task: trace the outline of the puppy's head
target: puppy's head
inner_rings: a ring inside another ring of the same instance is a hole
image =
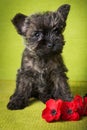
[[[65,28],[66,24],[66,20],[70,9],[70,5],[66,4],[61,6],[60,6],[57,11],[53,12],[50,12],[40,13],[29,16],[24,15],[19,13],[13,18],[12,22],[15,26],[19,34],[23,36],[24,37],[26,46],[29,50],[30,51],[34,52],[35,54],[40,56],[47,55],[52,55],[58,53],[59,55],[62,51],[64,43],[64,39],[62,34]]]

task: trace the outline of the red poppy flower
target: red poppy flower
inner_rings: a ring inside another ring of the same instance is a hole
[[[51,99],[46,102],[46,107],[43,111],[42,114],[42,118],[43,118],[48,122],[54,121],[55,120],[59,120],[60,118],[61,113],[61,109],[63,101],[59,99],[60,100],[55,100]]]
[[[63,104],[62,109],[62,116],[61,116],[63,120],[75,121],[80,119],[80,117],[77,111],[77,109],[76,105],[74,101],[68,102],[65,101]]]
[[[83,98],[83,102],[84,110],[84,115],[87,116],[87,96]]]
[[[76,95],[74,99],[74,102],[76,106],[78,112],[80,116],[83,116],[84,115],[84,111],[83,98],[81,96],[77,95]]]

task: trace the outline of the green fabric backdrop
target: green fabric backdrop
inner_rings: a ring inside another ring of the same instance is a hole
[[[37,129],[44,130],[87,130],[87,117],[84,117],[80,120],[76,122],[66,122],[68,121],[62,122],[62,121],[51,123],[46,123],[41,117],[42,110],[45,108],[45,105],[39,101],[31,102],[31,105],[22,110],[15,111],[11,111],[7,110],[6,106],[9,99],[9,97],[13,92],[15,88],[15,81],[11,81],[11,80],[15,80],[16,76],[16,72],[20,65],[22,52],[24,48],[22,39],[17,33],[10,21],[15,14],[19,12],[29,15],[36,12],[43,11],[51,10],[55,10],[62,4],[63,4],[67,3],[71,5],[71,9],[67,22],[67,26],[65,32],[64,32],[66,44],[63,53],[64,59],[69,70],[68,75],[71,81],[76,81],[76,82],[71,82],[70,83],[71,88],[72,92],[74,95],[79,94],[83,96],[87,91],[87,82],[83,82],[81,81],[86,81],[87,81],[87,42],[86,38],[87,34],[86,28],[87,30],[87,0],[0,0],[0,100],[0,130],[39,130]],[[77,83],[78,80],[82,82],[78,82]]]
[[[37,12],[42,11],[52,10],[56,10],[59,6],[59,5],[67,3],[71,5],[71,10],[68,17],[66,30],[64,33],[65,37],[66,45],[63,52],[64,59],[69,70],[68,75],[71,81],[87,81],[87,42],[86,38],[87,34],[87,0],[13,0],[0,0],[0,79],[14,80],[16,76],[16,71],[20,66],[20,60],[22,52],[24,48],[23,44],[22,43],[23,41],[21,37],[17,34],[15,29],[11,23],[10,21],[15,14],[19,12],[23,13],[27,15]]]

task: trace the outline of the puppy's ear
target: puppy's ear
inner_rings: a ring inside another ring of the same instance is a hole
[[[15,27],[16,27],[17,31],[20,35],[24,35],[25,31],[24,27],[24,23],[25,19],[27,16],[23,14],[19,13],[17,14],[16,14],[12,20],[11,20]]]
[[[70,5],[68,4],[63,4],[65,5],[60,6],[57,11],[58,14],[61,19],[65,22],[67,18],[70,8]]]

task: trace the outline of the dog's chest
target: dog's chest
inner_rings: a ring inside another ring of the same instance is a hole
[[[44,62],[45,61],[41,61],[37,62],[39,61],[34,62],[33,66],[32,66],[34,70],[38,72],[43,75],[48,75],[48,74],[52,72],[50,71],[52,71],[57,68],[58,68],[58,64],[54,62],[51,60],[50,61]]]
[[[32,58],[30,57],[25,56],[24,58],[23,56],[23,60],[22,65],[25,70],[32,70],[32,71],[34,75],[37,74],[37,79],[42,82],[52,80],[55,78],[56,78],[57,73],[61,73],[58,71],[60,71],[61,65],[60,59],[57,57],[54,58],[53,56],[53,59],[48,60],[40,59],[37,58],[37,59],[33,57]]]

